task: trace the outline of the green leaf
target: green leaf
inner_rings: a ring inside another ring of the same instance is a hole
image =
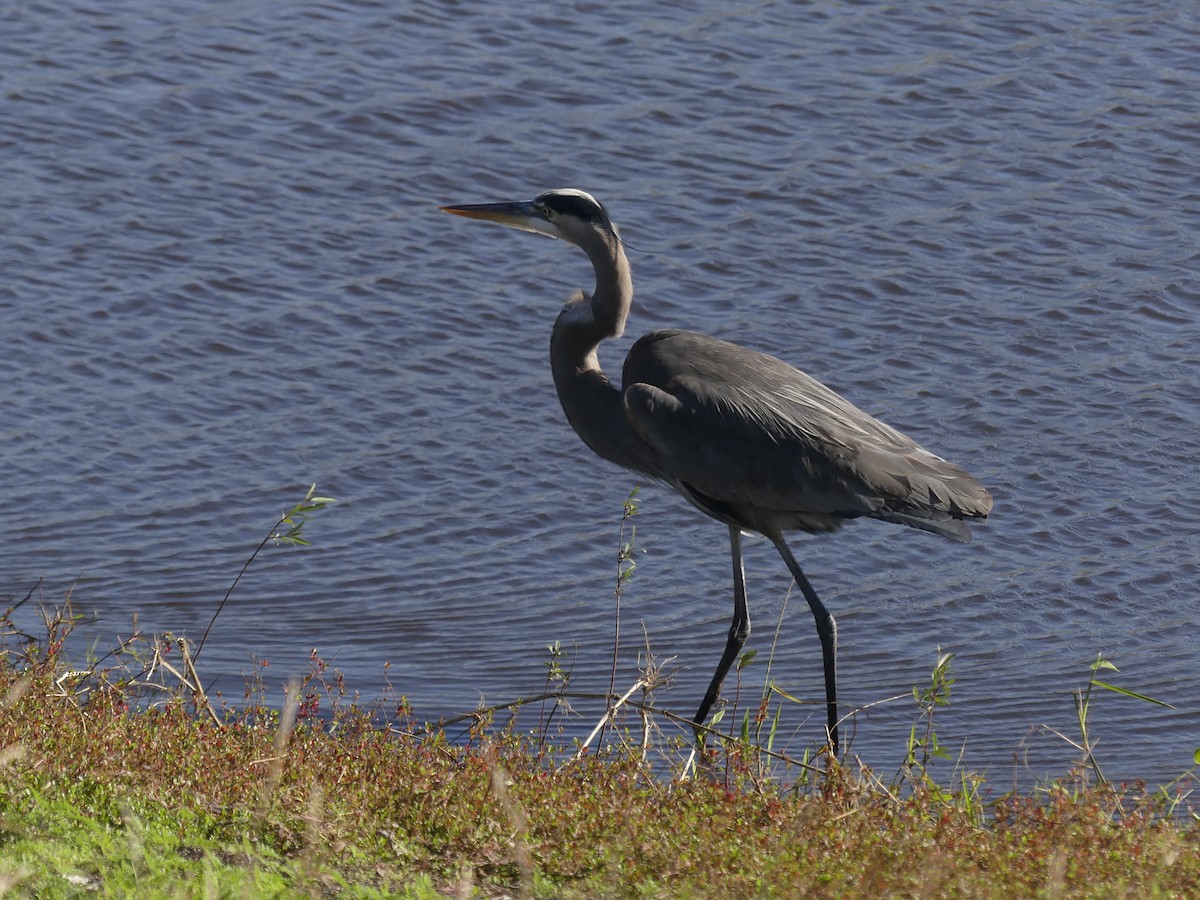
[[[790,701],[797,704],[802,704],[804,701],[785,691],[779,688],[773,681],[769,687],[770,692],[777,694]]]
[[[780,718],[782,710],[782,703],[777,708],[775,716],[772,721],[768,736],[767,747],[769,753],[773,748],[776,736],[780,722]],[[1200,755],[1200,749],[1196,752]]]
[[[1116,693],[1171,709],[1175,709],[1172,705],[1164,701],[1159,700],[1137,692],[1122,688],[1103,682],[1093,679],[1092,683],[1096,686]]]

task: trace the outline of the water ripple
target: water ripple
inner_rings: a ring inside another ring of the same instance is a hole
[[[632,478],[591,459],[562,421],[545,363],[549,327],[561,298],[591,279],[585,262],[558,245],[448,221],[435,206],[575,184],[602,195],[631,244],[638,292],[630,335],[602,355],[613,371],[637,331],[667,325],[694,327],[782,355],[976,472],[996,494],[996,515],[967,549],[865,524],[833,540],[798,540],[798,550],[841,623],[846,701],[868,702],[923,681],[937,645],[961,654],[954,723],[973,764],[1003,769],[1038,721],[1069,725],[1068,690],[1099,650],[1115,657],[1128,684],[1192,710],[1200,685],[1188,624],[1197,618],[1196,448],[1200,327],[1197,252],[1200,31],[1174,4],[967,4],[950,14],[933,4],[832,6],[583,4],[536,15],[509,5],[146,4],[77,2],[15,9],[0,37],[0,143],[7,165],[0,191],[2,458],[14,500],[0,565],[0,593],[23,595],[37,579],[96,613],[101,636],[141,626],[197,633],[269,523],[313,481],[342,501],[317,523],[315,549],[272,549],[249,573],[204,654],[219,687],[236,696],[252,656],[268,656],[282,681],[318,646],[367,694],[388,676],[430,716],[529,692],[549,641],[577,645],[579,681],[606,686],[617,517]],[[645,490],[638,534],[648,551],[625,600],[659,652],[686,664],[670,703],[694,704],[724,637],[728,572],[719,530],[655,488]],[[1103,712],[1106,744],[1128,774],[1169,777],[1188,765],[1193,746],[1178,720],[1114,699]],[[792,605],[773,669],[787,690],[819,694],[812,628]],[[779,563],[756,544],[750,562],[757,634],[767,634],[787,589]],[[886,711],[860,723],[856,749],[882,763],[910,713]],[[1071,753],[1043,741],[1030,758],[1061,771]]]

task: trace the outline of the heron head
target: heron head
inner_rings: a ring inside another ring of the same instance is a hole
[[[616,230],[603,206],[591,195],[581,190],[566,188],[543,192],[530,201],[521,201],[439,207],[445,212],[470,218],[492,221],[518,229],[564,240],[582,247],[597,235],[616,237]]]

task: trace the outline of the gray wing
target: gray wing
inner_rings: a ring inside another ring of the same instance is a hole
[[[963,469],[923,449],[911,439],[852,405],[828,388],[779,359],[692,332],[664,331],[645,336],[630,350],[623,375],[625,410],[634,430],[655,454],[659,465],[681,491],[705,511],[727,521],[768,533],[790,529],[833,530],[846,518],[868,516],[903,523],[959,540],[969,540],[970,532],[963,519],[987,517],[992,502],[989,493]]]

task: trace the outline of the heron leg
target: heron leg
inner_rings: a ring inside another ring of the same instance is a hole
[[[703,726],[710,710],[719,697],[724,679],[748,637],[751,629],[746,598],[745,579],[741,545],[741,534],[738,528],[730,526],[730,539],[734,585],[734,614],[723,654],[702,702],[693,720],[696,726]],[[702,742],[702,733],[697,729],[697,740]]]
[[[785,562],[808,603],[815,619],[822,650],[826,693],[828,738],[833,755],[837,756],[839,747],[838,732],[836,659],[837,651],[837,633],[836,622],[816,593],[781,535],[774,535],[771,539]]]

